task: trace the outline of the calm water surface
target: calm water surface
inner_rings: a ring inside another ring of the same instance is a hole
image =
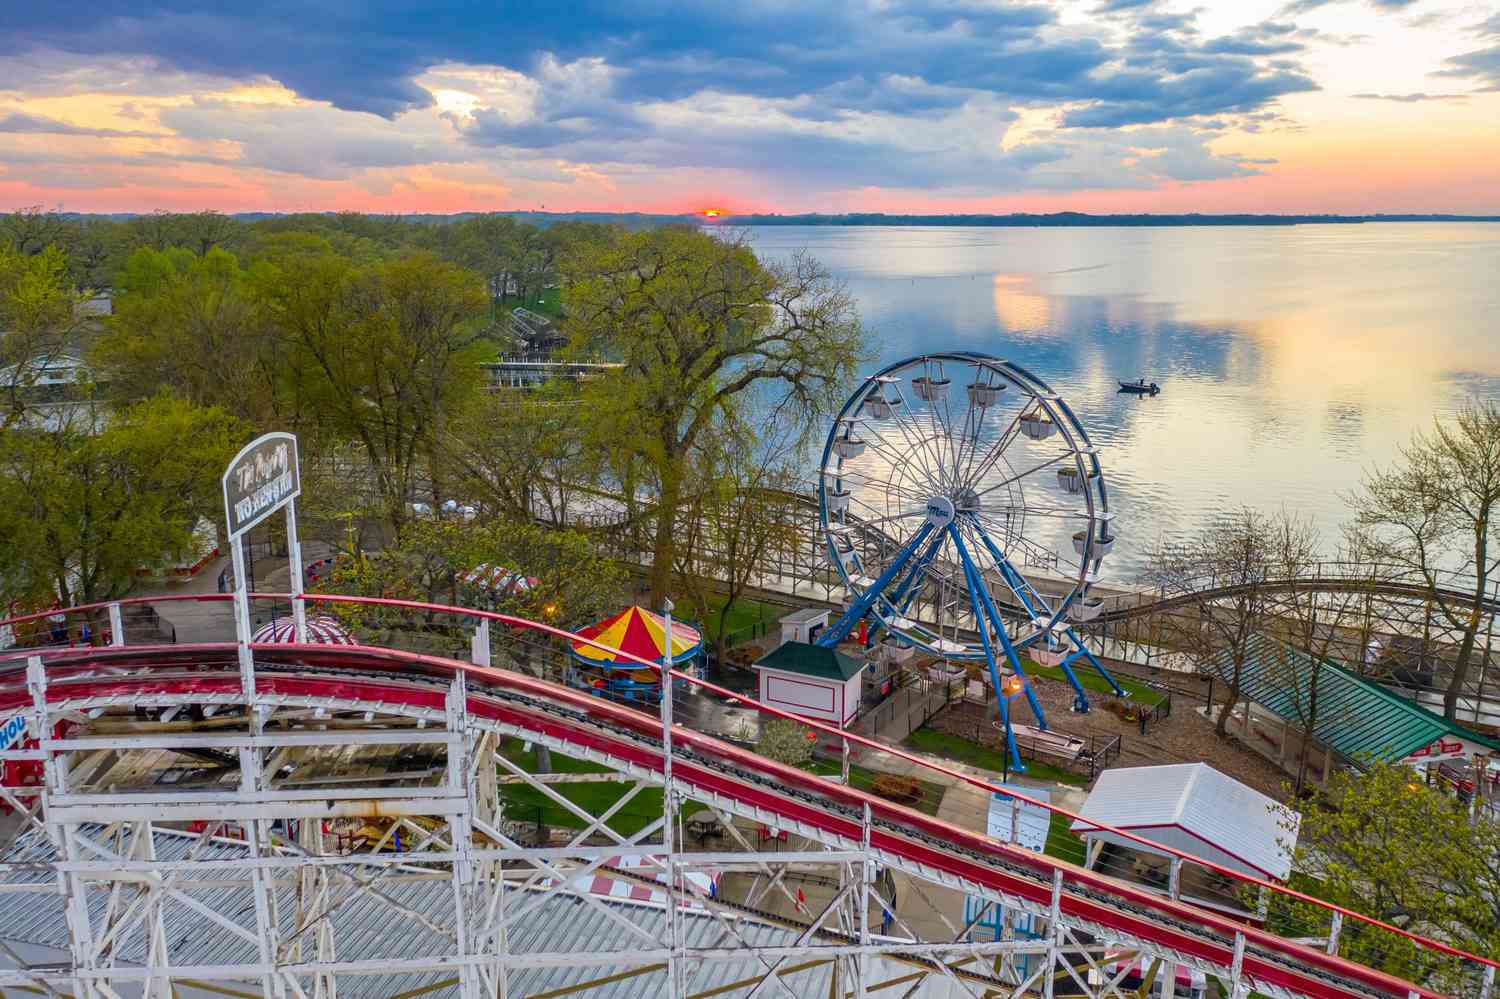
[[[1500,400],[1500,224],[1390,224],[1340,226],[1071,229],[760,227],[749,230],[758,252],[774,257],[805,249],[843,279],[857,299],[881,364],[933,350],[979,350],[1018,362],[1049,382],[1072,405],[1100,449],[1120,541],[1106,566],[1122,582],[1140,574],[1143,551],[1160,538],[1188,534],[1222,512],[1246,505],[1270,512],[1284,506],[1312,518],[1331,550],[1349,513],[1343,497],[1369,467],[1390,462],[1411,433],[1473,396]],[[1156,399],[1117,394],[1117,380],[1142,375],[1163,385]]]

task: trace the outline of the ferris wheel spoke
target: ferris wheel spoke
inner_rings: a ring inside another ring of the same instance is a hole
[[[1056,464],[1068,458],[1073,457],[1074,453],[1070,451],[1062,453],[1051,459],[1015,475],[977,491],[975,495],[980,498],[998,489],[1008,486]]]
[[[1027,517],[1036,516],[1070,520],[1089,520],[1094,516],[1086,509],[1071,509],[1059,507],[1037,507],[1026,505],[998,506],[989,506],[981,505],[977,510],[988,517],[1010,513]]]
[[[1027,408],[1024,404],[1018,408],[1015,416],[995,444],[985,456],[978,467],[964,477],[963,487],[973,489],[1003,458],[1006,451],[1014,440],[1019,430],[1021,417],[1025,414]]]
[[[873,529],[884,523],[891,523],[926,516],[927,512],[925,507],[922,509],[870,518],[861,518],[858,523],[859,527]]]
[[[939,468],[944,465],[946,458],[945,454],[950,437],[946,414],[940,422],[939,415],[940,406],[946,411],[948,403],[948,394],[952,392],[950,380],[948,393],[944,394],[941,399],[935,399],[927,403],[928,420],[932,428],[932,438],[934,450],[938,458]],[[939,374],[943,377],[947,377],[939,368]],[[927,373],[931,377],[930,368]]]
[[[889,482],[878,480],[872,480],[872,485],[877,489],[885,492],[887,501],[893,498],[907,501],[913,504],[921,504],[925,506],[931,495],[916,492]],[[879,515],[883,516],[889,513],[889,509],[882,510],[865,499],[857,492],[851,490],[850,494],[852,502],[856,502]]]
[[[920,466],[927,474],[928,481],[935,482],[940,473],[942,466],[940,459],[933,460],[933,453],[919,434],[914,438],[906,426],[906,421],[902,415],[897,415],[887,422],[894,423],[905,441],[913,456],[920,452],[923,459]],[[931,459],[933,464],[928,464]]]
[[[979,444],[985,421],[990,409],[996,406],[977,406],[971,401],[970,410],[977,413],[960,442],[959,452],[954,467],[955,485],[960,488],[970,482],[968,471],[980,451]],[[990,454],[998,454],[997,450],[991,450]],[[976,373],[976,383],[980,380]]]
[[[954,447],[955,441],[951,402],[952,385],[950,381],[949,393],[942,398],[942,408],[941,429],[935,428],[935,433],[939,434],[939,439],[942,443],[942,451],[946,452],[945,457],[946,463],[951,464],[955,457]],[[933,420],[937,424],[938,409],[935,405],[932,409]]]
[[[978,543],[994,561],[996,571],[1021,604],[1033,618],[1044,617],[1050,619],[1054,612],[1050,601],[1046,599],[993,541],[976,521],[969,526]]]
[[[916,423],[914,416],[910,421],[909,441],[914,440],[924,455],[924,465],[931,469],[929,478],[935,485],[942,479],[943,459],[939,442],[927,436]],[[904,418],[897,418],[904,435],[906,433],[908,420]]]
[[[867,433],[865,439],[867,444],[884,457],[890,464],[892,472],[901,469],[911,468],[902,455],[890,449],[881,439],[879,434]]]
[[[962,431],[954,443],[953,475],[956,483],[961,477],[966,458],[966,452],[971,452],[971,442],[977,442],[986,407],[976,406],[971,398],[965,413],[965,418]]]

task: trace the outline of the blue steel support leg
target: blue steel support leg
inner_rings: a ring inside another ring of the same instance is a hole
[[[1091,664],[1107,681],[1119,696],[1124,696],[1124,691],[1115,680],[1104,668],[1070,627],[1065,633],[1078,650],[1063,661],[1062,668],[1083,703],[1083,709],[1087,711],[1087,697],[1068,663],[1079,654],[1085,656]],[[988,537],[982,529],[977,532],[981,541],[1000,567],[1008,583],[1035,618],[1035,610],[1023,592],[1024,588],[1014,568]]]
[[[886,569],[866,591],[860,595],[841,618],[818,638],[817,644],[826,647],[836,646],[868,612],[883,590],[900,572],[912,556],[934,529],[933,523],[929,519]]]
[[[1067,679],[1075,691],[1074,712],[1079,713],[1087,713],[1089,709],[1089,701],[1086,692],[1071,667],[1071,660],[1077,656],[1079,652],[1075,651],[1062,659],[1059,664]]]
[[[949,529],[967,576],[972,594],[976,594],[988,615],[1004,651],[1014,671],[1022,678],[1024,691],[1036,718],[1040,729],[1044,731],[1048,728],[1045,716],[996,609],[984,584],[978,569],[974,565],[956,524],[950,524]],[[983,636],[986,626],[983,617],[976,614],[976,623]]]
[[[976,529],[976,534],[997,565],[1008,584],[1022,602],[1027,611],[1034,619],[1038,616],[1036,607],[1026,593],[1030,588],[1004,555],[989,537],[977,519],[973,517],[971,525]]]
[[[935,536],[925,552],[918,559],[889,602],[898,613],[904,614],[919,587],[913,587],[913,585],[935,556],[942,544],[942,533]]]
[[[1071,659],[1079,655],[1085,657],[1099,674],[1104,677],[1118,696],[1126,696],[1126,692],[1115,679],[1102,665],[1086,646],[1076,635],[1071,628],[1066,633],[1077,647],[1078,651],[1074,656],[1067,657]]]
[[[1021,760],[1009,717],[1007,698],[1004,694],[986,624],[978,593],[982,588],[974,577],[972,568],[967,558],[961,557],[970,592],[971,602],[997,702],[1008,751],[1011,757],[1011,769],[1022,773],[1026,769]]]

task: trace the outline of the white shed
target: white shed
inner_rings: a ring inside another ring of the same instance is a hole
[[[865,664],[833,649],[790,640],[764,656],[753,665],[759,677],[759,699],[762,703],[836,725],[845,725],[858,714],[861,697],[861,674]]]
[[[781,630],[780,638],[782,643],[790,642],[811,643],[828,624],[829,611],[815,608],[803,608],[786,615],[779,619]]]
[[[1158,844],[1252,876],[1284,881],[1291,871],[1291,851],[1296,841],[1298,817],[1283,804],[1201,763],[1110,769],[1101,774],[1071,828],[1075,834],[1151,854],[1152,849],[1099,828],[1105,825],[1128,831]]]

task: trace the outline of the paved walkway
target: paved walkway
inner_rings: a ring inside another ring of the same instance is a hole
[[[228,601],[173,601],[155,605],[156,613],[174,629],[177,643],[234,641],[235,637],[232,613]],[[232,562],[228,556],[221,556],[208,563],[189,579],[144,583],[131,595],[145,597],[163,595],[206,594],[217,593],[220,574]],[[285,592],[288,586],[289,570],[285,556],[273,555],[255,559],[254,578],[257,591]],[[311,562],[328,555],[329,547],[311,541],[303,546],[303,562]],[[259,610],[252,604],[252,625],[257,627],[270,619],[269,609]]]

